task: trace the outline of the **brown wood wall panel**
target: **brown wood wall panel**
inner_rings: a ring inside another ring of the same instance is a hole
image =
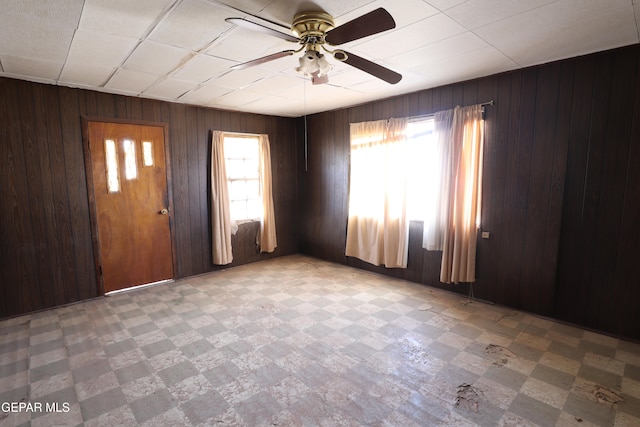
[[[620,237],[617,250],[618,256],[618,262],[613,281],[618,285],[613,288],[613,300],[617,305],[616,309],[623,313],[629,313],[638,312],[638,301],[640,301],[640,288],[636,269],[640,262],[640,202],[640,170],[637,166],[637,159],[640,159],[640,73],[637,73],[635,79],[635,93],[629,151],[626,169],[625,193],[620,221]],[[611,330],[619,331],[624,336],[636,337],[640,335],[640,323],[636,317],[615,316],[612,320]],[[635,66],[640,67],[640,62]]]
[[[97,296],[81,133],[81,116],[169,123],[168,148],[171,160],[173,205],[171,221],[175,237],[176,277],[185,277],[220,268],[211,264],[209,212],[210,129],[270,134],[279,247],[274,254],[256,254],[254,243],[255,225],[244,226],[233,240],[237,246],[235,265],[299,251],[310,255],[462,293],[470,288],[439,284],[440,253],[421,249],[422,223],[411,222],[408,270],[377,268],[344,256],[348,209],[349,123],[422,114],[493,99],[496,104],[487,108],[483,218],[483,228],[491,233],[491,238],[478,240],[476,297],[631,338],[640,339],[640,293],[634,268],[640,263],[640,174],[634,160],[640,157],[640,49],[638,45],[436,88],[350,108],[312,115],[299,120],[230,112],[0,78],[0,281],[0,318]],[[306,171],[304,149],[305,132],[307,137]]]
[[[404,270],[376,267],[344,256],[345,234],[348,211],[348,169],[341,166],[349,154],[348,123],[425,114],[493,99],[496,105],[488,107],[486,116],[483,191],[483,229],[491,233],[491,238],[478,240],[477,281],[473,288],[476,297],[626,337],[640,339],[640,299],[635,270],[640,261],[640,174],[634,163],[640,156],[640,74],[638,69],[639,45],[628,47],[432,89],[350,108],[313,115],[306,119],[312,144],[308,172],[300,174],[300,250],[306,254],[462,293],[468,292],[468,286],[439,284],[440,253],[421,249],[422,224],[411,222],[408,269]]]
[[[210,155],[210,131],[214,129],[230,131],[270,134],[274,184],[273,190],[279,246],[273,254],[258,254],[255,247],[256,224],[241,226],[241,231],[234,239],[235,265],[298,252],[297,133],[295,119],[231,112],[0,78],[0,284],[0,318],[38,310],[98,296],[91,230],[89,197],[87,192],[82,133],[82,117],[168,123],[167,141],[172,173],[170,187],[174,202],[171,223],[175,238],[176,277],[181,278],[217,269],[211,262],[211,234],[209,221]]]

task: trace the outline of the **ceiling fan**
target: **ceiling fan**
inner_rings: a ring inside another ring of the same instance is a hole
[[[396,84],[402,79],[402,75],[396,72],[371,61],[340,49],[331,50],[325,45],[336,46],[389,30],[395,28],[395,22],[392,16],[383,8],[379,8],[335,28],[333,17],[325,12],[314,11],[297,13],[294,18],[290,30],[294,35],[288,34],[245,18],[227,18],[226,21],[245,28],[274,36],[283,40],[301,45],[299,49],[291,49],[272,54],[233,66],[232,69],[243,69],[295,54],[304,50],[304,54],[299,60],[299,66],[296,70],[312,78],[313,84],[319,84],[328,82],[328,73],[332,67],[325,57],[322,51],[331,55],[334,59],[359,69],[391,84]],[[268,22],[286,29],[288,28],[267,20]]]

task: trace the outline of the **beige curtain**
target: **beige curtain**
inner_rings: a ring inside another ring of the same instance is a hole
[[[271,164],[269,140],[267,135],[260,135],[259,146],[260,153],[259,157],[260,165],[260,177],[263,213],[259,231],[256,239],[256,243],[260,249],[260,252],[273,252],[277,246],[276,228],[272,190],[272,183]]]
[[[406,217],[406,182],[404,170],[407,164],[406,119],[392,119],[388,120],[350,124],[351,148],[349,211],[347,230],[346,255],[354,257],[375,265],[383,265],[390,268],[406,268],[408,247],[408,221]]]
[[[232,222],[230,218],[230,213],[228,189],[224,150],[224,133],[219,131],[212,131],[211,183],[212,215],[211,213],[212,235],[213,263],[219,265],[225,265],[231,263],[233,260],[231,240],[232,228]]]
[[[448,185],[443,185],[442,190],[448,192],[443,195],[444,200],[449,202],[445,205],[447,219],[443,242],[443,252],[440,279],[443,283],[475,282],[475,271],[477,232],[479,225],[481,198],[483,150],[483,134],[482,105],[467,107],[456,107],[453,115],[451,149],[448,153],[448,167],[451,172],[445,180],[449,181]]]

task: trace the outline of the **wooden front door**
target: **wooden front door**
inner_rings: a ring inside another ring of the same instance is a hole
[[[167,166],[165,155],[164,126],[144,125],[88,121],[87,128],[93,195],[95,203],[95,223],[97,242],[99,272],[105,293],[134,286],[173,279],[173,266],[167,174]]]

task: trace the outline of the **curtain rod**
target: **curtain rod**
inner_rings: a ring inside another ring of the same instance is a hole
[[[418,119],[431,117],[435,115],[435,112],[433,113],[423,115],[413,116],[408,117],[409,120],[413,120]],[[490,105],[494,105],[494,99],[489,101],[471,105],[479,105],[484,107]],[[484,112],[484,108],[483,108],[483,112]]]

